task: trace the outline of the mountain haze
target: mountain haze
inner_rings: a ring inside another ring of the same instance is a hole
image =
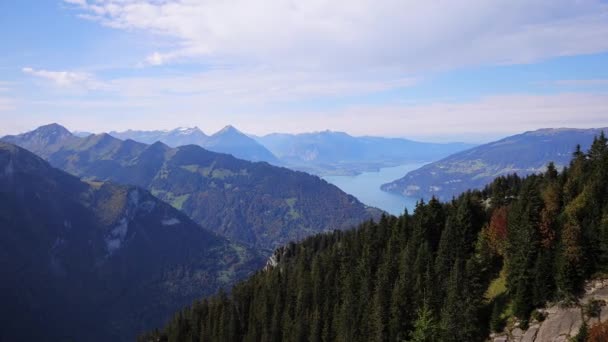
[[[395,166],[413,162],[433,161],[473,146],[469,144],[459,143],[426,143],[397,138],[369,137],[371,136],[355,137],[343,132],[324,131],[320,132],[295,134],[284,134],[276,133],[256,138],[261,143],[289,167],[321,175],[338,174],[355,174],[366,171],[373,171],[383,167]]]

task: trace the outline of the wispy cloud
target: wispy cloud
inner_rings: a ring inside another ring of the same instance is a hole
[[[589,86],[593,87],[600,86],[608,86],[608,79],[577,79],[575,80],[559,80],[554,82],[555,85],[562,86],[590,87]]]
[[[313,72],[284,71],[263,68],[245,69],[223,69],[180,76],[154,77],[128,77],[116,79],[108,82],[109,88],[120,94],[130,97],[154,97],[174,95],[194,95],[204,100],[214,102],[243,103],[254,102],[260,104],[340,97],[345,96],[355,96],[411,87],[416,84],[417,79],[365,73],[359,75]]]
[[[383,74],[361,72],[360,74],[310,72],[278,70],[267,68],[239,68],[213,69],[209,71],[167,76],[123,76],[101,81],[92,74],[78,72],[38,70],[30,68],[22,68],[23,73],[50,81],[60,88],[81,88],[87,90],[100,90],[124,98],[153,98],[167,96],[195,96],[211,102],[242,103],[250,103],[267,104],[274,101],[285,102],[300,100],[362,95],[410,87],[416,84],[417,80],[413,78],[399,77]]]
[[[81,4],[82,15],[111,27],[127,30],[141,30],[176,42],[169,50],[152,52],[145,60],[150,64],[157,65],[183,60],[207,60],[211,58],[251,63],[296,66],[310,68],[376,68],[389,66],[408,72],[483,64],[527,63],[558,56],[592,53],[608,50],[608,4],[600,0],[488,1],[484,0],[443,2],[439,1],[373,0],[315,1],[259,0],[212,1],[100,0]]]
[[[83,72],[65,71],[52,71],[41,69],[34,69],[30,67],[23,67],[22,72],[26,74],[47,80],[60,87],[76,87],[86,89],[98,89],[104,85],[95,79],[92,74]]]

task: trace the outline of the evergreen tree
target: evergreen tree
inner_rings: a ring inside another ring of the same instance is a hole
[[[411,337],[410,342],[439,342],[439,328],[438,324],[435,320],[432,311],[425,300],[423,306],[418,310],[418,314],[416,319],[414,323],[414,329]]]

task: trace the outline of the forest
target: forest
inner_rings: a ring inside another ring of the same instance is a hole
[[[445,203],[432,199],[427,202],[420,201],[413,212],[396,217],[384,215],[378,222],[369,221],[352,230],[320,234],[278,249],[267,267],[231,289],[201,300],[179,312],[162,329],[140,336],[141,341],[452,341],[483,341],[491,331],[498,331],[510,320],[518,320],[524,328],[538,308],[551,301],[569,302],[576,299],[586,279],[604,274],[608,260],[608,149],[605,134],[596,137],[588,152],[576,147],[569,166],[560,171],[551,163],[544,172],[523,178],[513,175],[498,178],[480,191],[469,191]]]

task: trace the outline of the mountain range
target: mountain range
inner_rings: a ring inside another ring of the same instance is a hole
[[[238,159],[230,155],[212,152],[194,144],[172,148],[160,142],[149,145],[129,140],[120,140],[108,134],[90,135],[84,138],[75,136],[62,126],[51,124],[17,136],[5,136],[2,140],[25,148],[45,158],[53,166],[88,180],[111,181],[145,188],[155,196],[182,211],[197,223],[235,241],[263,250],[269,255],[275,248],[293,240],[298,240],[315,233],[337,229],[346,229],[366,220],[379,217],[382,211],[364,205],[355,198],[316,176],[260,162],[255,163]]]
[[[188,128],[182,127],[171,130],[159,130],[147,131],[141,130],[113,131],[108,133],[112,136],[124,140],[129,139],[148,144],[160,141],[171,147],[193,144],[215,152],[230,154],[240,159],[252,161],[265,161],[272,164],[323,176],[330,175],[353,175],[368,171],[374,171],[384,167],[396,166],[408,163],[435,161],[456,152],[464,150],[475,145],[462,143],[427,143],[398,138],[369,137],[371,136],[355,137],[343,132],[328,131],[297,134],[275,133],[263,136],[248,135],[229,125],[221,130],[209,136],[197,127]],[[78,132],[74,135],[85,137],[90,134]]]
[[[160,130],[152,131],[130,130],[119,132],[113,131],[108,133],[112,136],[124,140],[129,139],[148,144],[152,144],[159,141],[171,147],[176,147],[184,145],[198,145],[214,152],[230,154],[237,158],[252,161],[265,161],[275,165],[280,165],[279,160],[269,151],[263,146],[245,134],[241,132],[234,127],[229,125],[210,136],[207,135],[197,127],[188,128],[182,127],[171,130]]]
[[[53,167],[34,154],[14,145],[0,142],[0,276],[2,280],[0,299],[2,303],[0,341],[131,341],[141,332],[163,323],[177,309],[198,298],[211,294],[251,273],[263,264],[263,259],[246,247],[232,242],[198,225],[180,211],[163,202],[141,188],[105,182],[86,182]],[[61,130],[44,138],[38,133],[39,142],[57,143],[62,139]]]
[[[343,174],[352,175],[367,171],[375,171],[383,167],[396,166],[414,162],[428,162],[438,160],[451,154],[470,148],[475,145],[460,143],[427,143],[398,138],[389,138],[365,136],[355,137],[343,132],[327,131],[320,132],[295,134],[287,134],[275,133],[255,138],[288,167],[320,175],[330,175]]]
[[[480,189],[498,176],[516,173],[521,176],[544,171],[549,162],[554,162],[558,170],[567,165],[571,158],[575,145],[580,145],[582,149],[587,149],[592,143],[594,136],[599,135],[601,131],[608,131],[608,128],[588,129],[580,129],[561,128],[557,129],[542,129],[527,132],[482,145],[457,153],[408,173],[404,177],[381,186],[383,190],[408,196],[428,199],[432,196],[447,200],[469,189]]]

